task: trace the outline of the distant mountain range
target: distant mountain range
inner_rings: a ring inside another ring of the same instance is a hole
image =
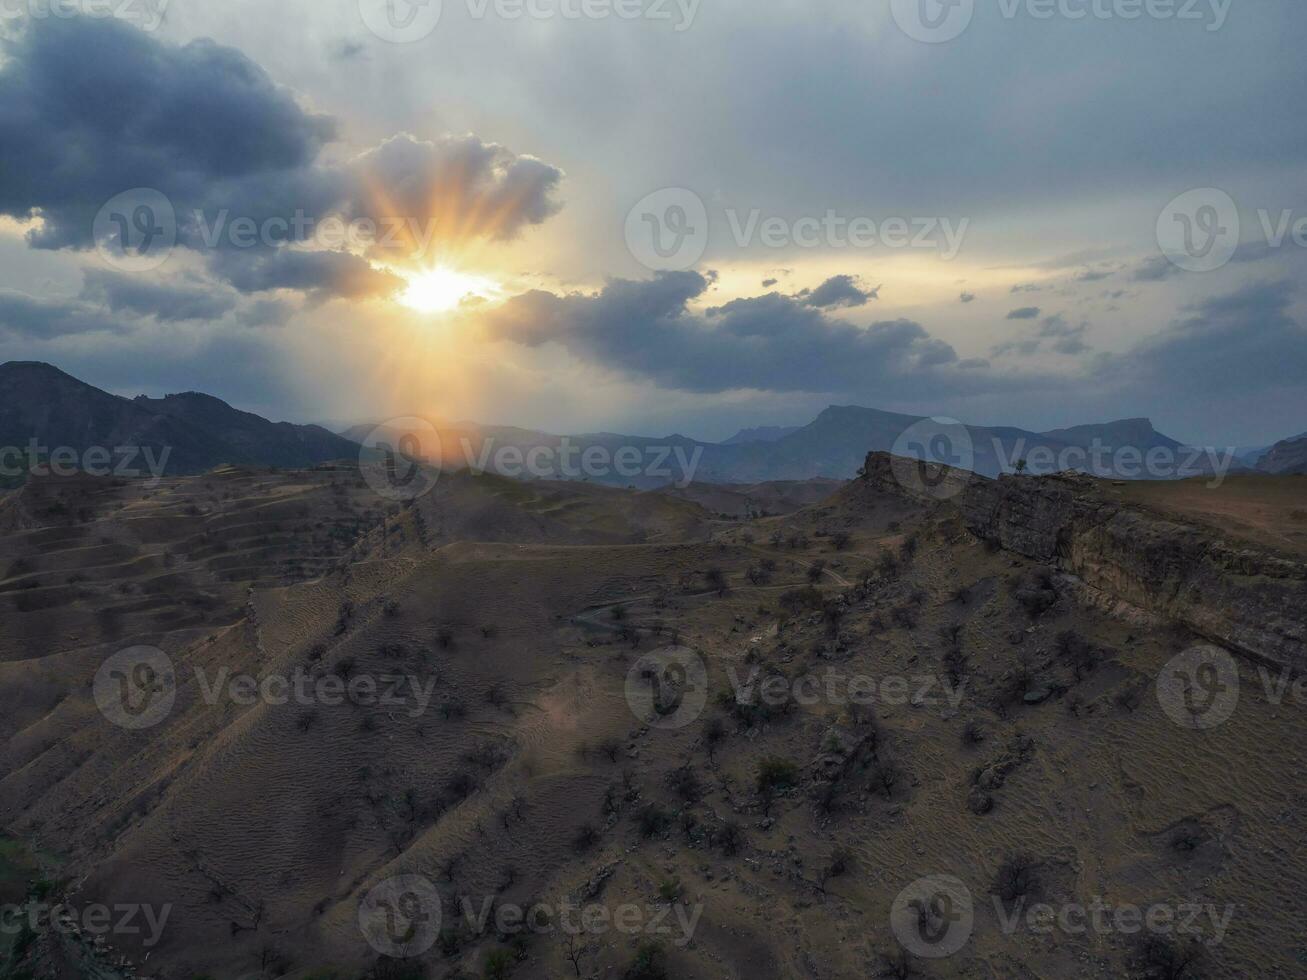
[[[159,455],[168,450],[167,473],[199,473],[224,463],[293,468],[358,457],[361,445],[390,445],[453,468],[469,467],[515,477],[580,480],[648,489],[690,483],[746,484],[854,477],[869,452],[937,449],[986,477],[1022,468],[1033,474],[1078,468],[1105,477],[1129,479],[1205,475],[1218,466],[1247,471],[1248,467],[1190,448],[1159,432],[1144,418],[1039,432],[1010,427],[943,425],[919,417],[854,406],[831,406],[806,426],[745,428],[724,443],[707,443],[679,435],[657,438],[601,433],[562,436],[528,429],[463,422],[438,424],[423,431],[395,431],[382,426],[358,425],[338,435],[320,426],[276,423],[236,409],[214,397],[192,392],[158,398],[123,398],[90,386],[45,363],[11,362],[0,366],[0,447],[25,448],[33,438],[46,448],[67,447],[81,454],[95,447],[141,447]],[[1281,443],[1266,452],[1257,468],[1267,473],[1292,473],[1307,470],[1307,435]]]
[[[157,400],[141,396],[133,400],[113,395],[78,380],[48,364],[33,362],[11,362],[0,365],[0,446],[27,452],[33,439],[47,452],[62,448],[82,456],[92,449],[106,450],[114,459],[107,467],[114,470],[125,455],[115,452],[120,446],[148,452],[153,460],[165,460],[164,468],[168,474],[200,473],[225,463],[297,468],[356,455],[359,446],[321,427],[270,422],[254,414],[242,412],[213,397],[197,393],[174,394]],[[132,460],[129,466],[141,470],[142,460]]]
[[[785,427],[779,426],[762,426],[742,429],[734,435],[723,442],[724,445],[735,445],[756,442],[775,442],[798,431],[800,427],[794,426]]]
[[[1226,451],[1214,457],[1157,432],[1147,419],[1131,419],[1040,433],[1017,428],[937,424],[934,420],[854,406],[831,406],[808,425],[792,429],[745,429],[724,443],[707,443],[676,434],[662,439],[605,433],[562,436],[531,430],[463,422],[438,425],[436,433],[410,433],[409,450],[452,468],[470,467],[517,477],[584,479],[645,489],[688,482],[733,484],[852,478],[870,451],[896,451],[905,456],[918,447],[941,451],[938,457],[991,477],[1023,467],[1032,475],[1077,468],[1106,478],[1161,479],[1208,475],[1216,469],[1247,470]],[[398,445],[401,433],[363,425],[342,433],[355,441]],[[629,453],[632,464],[621,472],[616,464],[621,452]],[[592,467],[581,464],[588,457],[596,462]]]
[[[1307,433],[1294,438],[1282,441],[1269,449],[1258,461],[1257,467],[1259,471],[1277,475],[1296,475],[1307,474]]]

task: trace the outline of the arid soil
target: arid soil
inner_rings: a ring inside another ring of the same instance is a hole
[[[158,940],[119,929],[100,942],[47,928],[0,949],[0,976],[210,978],[594,977],[766,978],[957,977],[1299,977],[1307,967],[1301,917],[1307,831],[1307,706],[1262,663],[1234,657],[1238,701],[1223,718],[1182,716],[1166,695],[1174,658],[1210,640],[1123,602],[1091,601],[1075,574],[985,540],[955,500],[928,502],[864,478],[783,515],[752,518],[681,495],[449,474],[416,502],[388,502],[344,465],[290,473],[230,468],[154,486],[118,481],[37,481],[0,499],[0,904],[53,893],[73,907],[143,905],[170,910]],[[1234,480],[1208,499],[1195,484],[1096,489],[1256,547],[1298,541],[1291,477]],[[175,672],[174,703],[151,725],[125,728],[96,706],[107,658],[141,646],[160,649]],[[398,876],[418,876],[440,897],[432,908],[394,904],[416,924],[438,918],[419,955],[372,942],[359,925],[377,889]],[[234,676],[389,681],[395,698],[245,698],[223,682]],[[548,927],[523,929],[504,909],[551,909]],[[588,928],[559,928],[563,908],[591,910]],[[953,905],[917,883],[949,878]]]

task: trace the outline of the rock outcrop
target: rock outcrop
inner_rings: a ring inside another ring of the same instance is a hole
[[[1307,672],[1307,564],[1220,536],[1209,529],[1167,519],[1105,497],[1094,479],[1075,475],[989,479],[969,475],[963,489],[944,504],[956,508],[972,532],[1015,553],[1055,566],[1081,580],[1090,592],[1178,624],[1211,641],[1255,659],[1298,672]],[[863,479],[881,488],[926,501],[930,492],[896,479],[890,456],[875,452],[868,456]]]
[[[1275,445],[1258,461],[1257,468],[1263,472],[1276,475],[1307,475],[1307,434],[1298,438],[1283,441]]]

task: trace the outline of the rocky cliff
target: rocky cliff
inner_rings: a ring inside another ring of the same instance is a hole
[[[1298,438],[1283,441],[1272,447],[1259,461],[1257,467],[1260,471],[1272,474],[1288,475],[1297,474],[1307,474],[1307,434]]]
[[[1202,637],[1250,657],[1299,672],[1307,672],[1307,564],[1220,536],[1209,529],[1175,521],[1107,499],[1095,480],[1081,476],[980,478],[969,474],[962,491],[942,504],[956,509],[969,528],[981,538],[999,543],[1005,549],[1055,566],[1083,582],[1086,589],[1110,603],[1124,603],[1153,616],[1179,623]],[[869,454],[863,479],[886,490],[925,500],[929,495],[896,479],[889,455]]]

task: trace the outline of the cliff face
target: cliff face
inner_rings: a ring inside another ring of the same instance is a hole
[[[1307,474],[1307,435],[1294,439],[1282,441],[1270,449],[1259,461],[1257,467],[1261,471],[1272,474]]]
[[[1307,564],[1224,539],[1208,529],[1170,520],[1103,498],[1092,479],[1076,476],[1038,478],[969,479],[965,489],[951,500],[972,532],[1018,554],[1054,565],[1080,579],[1091,591],[1112,602],[1123,603],[1178,624],[1233,651],[1299,672],[1307,672]],[[865,479],[890,491],[920,496],[896,482],[887,455],[868,455]]]

